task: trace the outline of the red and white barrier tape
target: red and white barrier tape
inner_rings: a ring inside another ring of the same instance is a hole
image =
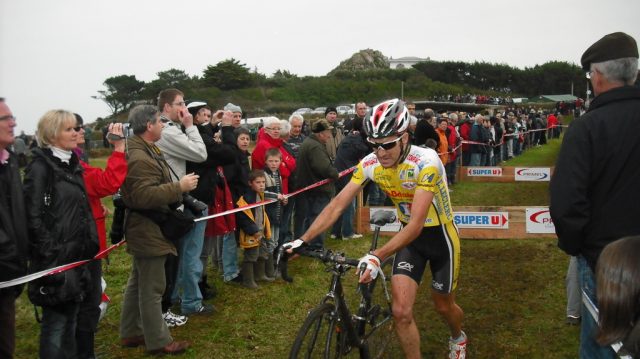
[[[95,255],[94,258],[79,261],[47,269],[18,278],[3,282],[0,282],[0,289],[22,284],[32,281],[45,276],[57,274],[65,271],[85,264],[93,260],[98,260],[104,258],[109,253],[126,242],[126,239],[120,242],[111,246]],[[258,202],[245,206],[204,217],[198,218],[194,221],[197,222],[230,214],[265,205],[277,201],[274,199],[270,199],[264,201]],[[291,193],[284,195],[287,198],[294,196],[300,193],[320,186],[330,182],[332,179],[325,179]],[[339,177],[342,177],[354,171],[356,167],[354,166],[339,173]]]
[[[197,222],[214,218],[254,208],[278,201],[275,198],[266,200],[247,205],[211,215],[206,216],[195,219],[194,221]],[[330,182],[332,179],[325,179],[300,189],[288,194],[285,194],[284,197],[287,198],[294,196],[300,193],[320,186]],[[355,166],[348,169],[344,170],[339,173],[339,177],[342,177],[354,171],[356,167]]]
[[[0,289],[22,284],[26,283],[31,281],[45,276],[57,274],[65,271],[85,264],[91,261],[103,258],[110,252],[116,248],[122,245],[126,241],[122,241],[116,244],[115,244],[100,252],[92,259],[88,259],[75,262],[40,271],[35,273],[30,274],[26,276],[18,278],[3,282],[0,282]]]

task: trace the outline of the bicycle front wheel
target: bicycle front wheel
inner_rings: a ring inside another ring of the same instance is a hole
[[[381,269],[384,274],[384,278],[380,275],[373,281],[369,285],[369,290],[371,294],[371,301],[368,307],[364,331],[364,335],[368,343],[370,356],[375,359],[390,358],[394,358],[394,354],[389,351],[390,344],[396,340],[392,314],[391,301],[391,280],[394,257],[388,257],[382,262]],[[387,291],[385,293],[385,286]],[[389,296],[387,299],[387,292]]]
[[[344,332],[334,305],[330,303],[323,303],[312,310],[308,315],[297,335],[290,353],[289,359],[306,358],[321,358],[325,359],[334,358],[342,358],[346,351],[346,341],[347,333]]]

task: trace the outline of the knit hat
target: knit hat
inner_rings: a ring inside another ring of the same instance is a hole
[[[589,71],[592,63],[596,63],[623,58],[639,58],[637,43],[632,37],[622,32],[616,32],[605,36],[596,42],[587,49],[582,56],[581,63],[583,70]]]
[[[233,103],[229,103],[224,106],[224,110],[226,111],[237,112],[242,113],[242,110],[240,106],[232,104]]]
[[[337,115],[337,109],[334,107],[327,107],[325,111],[325,117],[331,112],[335,112]]]

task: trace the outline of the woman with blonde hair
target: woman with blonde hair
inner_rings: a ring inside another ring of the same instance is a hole
[[[30,240],[29,250],[30,272],[35,272],[94,257],[99,249],[97,232],[82,175],[83,171],[77,156],[73,151],[77,146],[79,129],[74,114],[64,110],[51,110],[43,115],[38,124],[38,148],[32,149],[33,161],[26,167],[24,181],[25,199]],[[87,266],[83,265],[30,282],[28,288],[28,295],[33,304],[42,307],[42,316],[40,338],[40,358],[76,358],[76,327],[80,304],[91,291],[92,278]]]

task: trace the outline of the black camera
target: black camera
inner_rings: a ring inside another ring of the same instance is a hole
[[[124,237],[124,224],[126,207],[123,199],[119,189],[112,197],[113,203],[115,208],[113,218],[112,225],[109,233],[112,244],[116,244],[120,242]]]
[[[208,207],[204,202],[198,200],[194,197],[189,194],[183,194],[183,203],[184,207],[190,210],[196,217],[200,217],[202,216],[202,212],[206,210]]]
[[[110,140],[115,141],[126,139],[129,137],[132,131],[130,129],[130,124],[128,123],[123,123],[122,131],[124,136],[117,135],[112,133],[108,133],[106,137]]]

